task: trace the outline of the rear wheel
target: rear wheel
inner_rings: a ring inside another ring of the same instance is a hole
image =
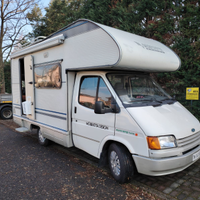
[[[134,165],[133,160],[130,154],[124,146],[120,144],[112,143],[109,148],[108,154],[108,158],[110,170],[113,177],[120,183],[124,183],[130,180],[132,177],[134,173]]]
[[[3,108],[0,112],[0,117],[5,120],[7,119],[11,119],[12,117],[12,108],[10,107],[7,107]]]
[[[40,129],[38,129],[38,140],[40,144],[40,145],[45,146],[49,145],[49,143],[50,141],[42,135],[42,133]]]

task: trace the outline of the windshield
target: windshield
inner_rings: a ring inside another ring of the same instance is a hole
[[[159,105],[163,103],[170,103],[174,102],[174,101],[171,96],[166,93],[149,75],[144,75],[132,73],[130,71],[130,74],[107,74],[107,76],[111,84],[116,92],[123,103],[124,104],[130,106],[138,106],[151,105],[155,106]]]

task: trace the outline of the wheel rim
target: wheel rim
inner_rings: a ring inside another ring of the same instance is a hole
[[[8,110],[3,111],[3,117],[6,118],[10,118],[12,115],[12,111],[7,109]]]
[[[43,143],[44,143],[46,138],[44,137],[43,136],[40,130],[39,129],[38,137],[39,135],[39,140]]]
[[[119,176],[120,174],[120,163],[119,158],[116,152],[114,151],[112,151],[110,155],[110,161],[112,170],[116,176]]]

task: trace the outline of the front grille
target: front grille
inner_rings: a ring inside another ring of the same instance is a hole
[[[177,142],[178,147],[183,147],[192,146],[192,144],[197,145],[198,142],[200,145],[200,132],[198,132],[190,136],[180,139],[176,140]]]

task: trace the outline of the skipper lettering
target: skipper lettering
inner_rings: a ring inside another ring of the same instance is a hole
[[[108,127],[104,125],[94,123],[90,122],[86,122],[86,125],[95,127],[100,128],[106,130],[108,130]]]

